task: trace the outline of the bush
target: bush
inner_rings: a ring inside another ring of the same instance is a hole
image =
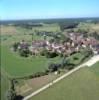
[[[7,100],[15,100],[16,96],[15,88],[14,85],[15,81],[16,80],[12,79],[10,81],[10,88],[7,93],[6,98],[7,96]]]
[[[64,58],[61,64],[61,68],[66,68],[64,69],[70,70],[74,68],[75,64],[71,64],[70,61]]]
[[[30,52],[29,51],[28,49],[23,49],[19,50],[19,52],[20,56],[27,57],[28,57]]]
[[[46,55],[47,58],[53,58],[57,56],[58,56],[58,54],[54,52],[47,52]]]
[[[75,60],[76,60],[80,59],[77,57],[72,58]]]
[[[54,72],[57,71],[60,66],[61,68],[61,64],[56,64],[53,63],[49,64],[48,68],[50,72]]]
[[[55,52],[50,52],[45,49],[43,51],[42,50],[40,54],[43,56],[46,56],[48,58],[53,58],[59,55]]]
[[[19,44],[19,42],[15,43],[13,45],[13,50],[16,51],[17,51]]]
[[[7,97],[6,95],[7,99],[8,100],[15,100],[16,95],[15,91],[14,91],[10,89],[7,93]]]
[[[34,74],[29,76],[28,79],[34,78],[46,75],[48,75],[49,71],[47,70],[44,72],[38,72]]]
[[[38,72],[34,74],[34,77],[38,77],[43,76],[46,74],[43,72]]]
[[[24,97],[21,95],[16,95],[15,99],[13,100],[23,100]]]
[[[39,53],[43,56],[45,56],[47,52],[47,51],[48,50],[44,49]]]
[[[74,67],[74,65],[69,65],[65,67],[67,70],[72,70]]]

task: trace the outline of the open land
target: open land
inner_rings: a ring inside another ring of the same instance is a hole
[[[43,24],[43,26],[41,27],[33,27],[30,29],[24,28],[24,27],[9,25],[2,25],[1,28],[1,74],[1,87],[2,93],[1,91],[2,97],[1,95],[2,100],[6,100],[6,94],[10,87],[9,79],[26,77],[26,76],[37,73],[38,72],[44,72],[48,67],[49,63],[61,63],[63,58],[59,56],[57,56],[53,58],[47,58],[44,56],[36,55],[38,56],[30,56],[26,58],[22,57],[16,51],[16,53],[11,50],[11,46],[16,42],[20,42],[22,40],[27,40],[30,44],[32,40],[32,36],[31,33],[34,33],[33,38],[33,40],[44,40],[44,38],[45,37],[36,35],[36,32],[44,32],[44,31],[48,32],[52,32],[53,34],[61,31],[59,24],[55,23],[51,23],[53,24]],[[83,68],[79,71],[76,72],[68,77],[69,78],[64,79],[60,82],[43,92],[38,95],[33,97],[31,100],[44,100],[48,99],[55,100],[67,100],[65,99],[74,100],[89,100],[87,99],[93,100],[97,100],[99,97],[98,95],[99,91],[98,87],[99,81],[98,77],[99,73],[99,63],[96,63],[93,67],[87,68]],[[60,76],[65,72],[66,74],[67,70],[66,70],[64,71],[58,75],[53,74],[42,76],[41,77],[27,80],[23,79],[17,79],[18,83],[15,88],[18,93],[24,96],[25,96],[36,90],[40,88],[44,85],[50,82]],[[79,27],[74,28],[74,31],[77,32],[81,29],[83,29],[79,31],[85,30],[84,31],[89,30],[89,33],[87,34],[92,34],[93,37],[93,31],[96,31],[99,35],[99,24],[95,24],[81,23],[77,26]],[[67,58],[71,61],[69,62],[76,65],[80,64],[80,63],[84,57],[84,53],[83,52],[81,53],[77,53],[70,56]],[[62,32],[64,33],[68,33],[70,31],[72,31],[72,29],[66,29]],[[53,37],[48,37],[47,36],[48,40],[52,38]],[[76,60],[73,58],[77,58]]]
[[[98,88],[99,80],[99,69],[98,65],[99,67],[99,62],[97,63],[91,67],[89,68],[86,67],[82,68],[76,72],[67,77],[58,83],[49,88],[41,93],[31,98],[30,100],[47,100],[45,99],[50,100],[61,100],[59,99],[64,100],[68,99],[71,100],[97,100],[99,97],[99,86]]]

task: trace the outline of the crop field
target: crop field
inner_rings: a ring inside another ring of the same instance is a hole
[[[99,98],[99,69],[98,71],[99,67],[99,62],[97,63],[91,67],[89,68],[86,67],[81,69],[78,71],[74,73],[69,76],[67,76],[69,77],[62,80],[62,81],[54,85],[48,89],[37,95],[31,98],[30,100],[98,100]]]

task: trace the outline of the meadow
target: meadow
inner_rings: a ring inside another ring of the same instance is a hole
[[[52,86],[46,90],[39,94],[31,98],[30,100],[98,100],[99,98],[99,62],[96,63],[96,64],[89,68],[87,67],[83,68],[72,74],[58,83]]]
[[[17,54],[14,54],[14,52],[12,52],[11,53],[10,48],[4,47],[2,45],[1,54],[1,62],[2,66],[1,66],[9,75],[10,73],[10,76],[14,77],[18,77],[30,75],[32,74],[40,71],[45,71],[43,70],[47,69],[48,63],[58,61],[62,58],[58,57],[51,59],[49,57],[49,59],[45,57],[41,56],[32,56],[28,58],[21,57]]]
[[[1,73],[1,85],[0,83],[1,87],[1,100],[6,100],[6,96],[8,89],[9,91],[9,85],[10,87],[8,79],[3,71]]]

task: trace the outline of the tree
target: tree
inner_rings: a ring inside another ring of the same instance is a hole
[[[99,40],[99,34],[97,32],[93,32],[92,35],[95,39]]]
[[[13,45],[13,50],[16,51],[17,51],[19,44],[19,42],[16,43],[16,41]]]
[[[64,57],[61,64],[61,68],[65,68],[65,69],[69,70],[73,69],[75,65],[70,63],[70,60],[68,59],[65,58],[67,57]]]
[[[33,40],[33,36],[34,34],[32,32],[32,42]]]
[[[10,82],[10,88],[7,93],[7,100],[15,100],[16,96],[16,94],[14,84],[14,79],[11,79]]]
[[[48,68],[50,72],[54,72],[58,70],[58,68],[62,65],[60,64],[56,64],[53,63],[49,64]]]
[[[26,49],[20,49],[19,52],[20,56],[27,57],[29,56],[29,52],[30,53],[28,48]]]
[[[47,38],[47,36],[44,34],[43,36],[45,41]]]
[[[15,90],[14,92],[11,88],[9,91],[8,89],[7,96],[7,100],[15,100],[16,95]]]

